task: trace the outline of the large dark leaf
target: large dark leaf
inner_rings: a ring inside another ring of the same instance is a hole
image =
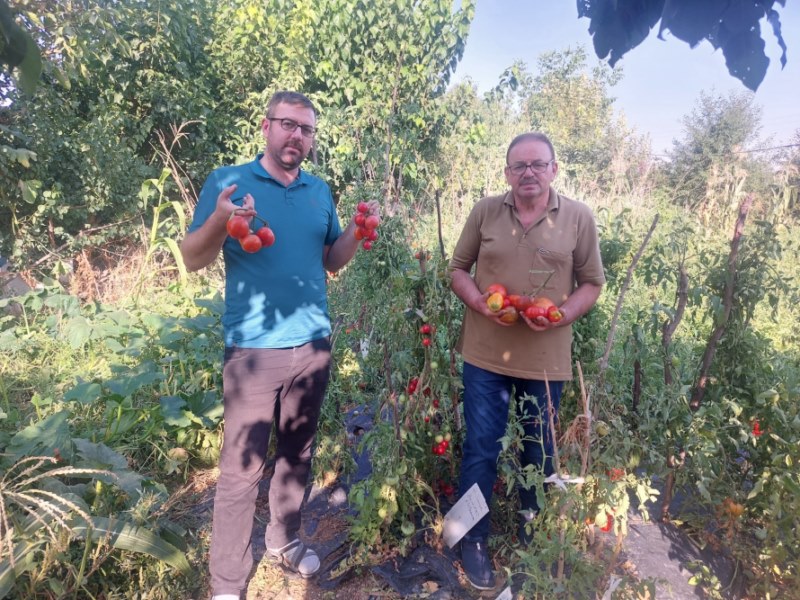
[[[744,31],[730,37],[722,48],[730,74],[739,79],[750,89],[755,91],[765,76],[769,61],[764,51],[765,43],[757,29]]]
[[[664,31],[668,30],[676,37],[687,42],[693,47],[708,36],[718,25],[729,3],[728,0],[704,0],[700,2],[693,0],[666,0],[663,11],[659,33],[660,38]]]
[[[761,37],[760,20],[766,17],[782,50],[781,63],[786,64],[786,46],[782,36],[779,15],[772,7],[776,0],[741,0],[734,2],[722,0],[577,0],[578,17],[587,17],[591,20],[589,29],[597,56],[602,59],[608,58],[611,67],[627,52],[642,42],[660,19],[659,38],[666,31],[693,47],[703,40],[708,40],[714,47],[722,49],[730,75],[740,79],[749,89],[756,90],[766,73],[769,60],[764,51],[765,43]],[[779,4],[785,5],[784,0],[777,0]]]
[[[621,0],[617,2],[610,0],[578,0],[578,17],[588,17],[590,21],[589,33],[593,35],[593,42],[596,54],[600,58],[609,57],[609,62],[612,66],[629,50],[644,41],[661,16],[665,0]]]

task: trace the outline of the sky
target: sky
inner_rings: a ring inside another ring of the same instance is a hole
[[[682,118],[691,113],[702,91],[722,93],[748,91],[743,84],[728,73],[723,54],[705,40],[692,49],[684,42],[665,33],[664,40],[657,39],[658,24],[644,42],[626,53],[617,64],[623,71],[623,80],[610,90],[616,112],[624,113],[628,123],[641,134],[649,134],[654,154],[663,154],[672,147],[672,140],[683,138]],[[587,51],[591,65],[597,62],[589,31],[589,18],[578,18],[575,0],[478,0],[462,60],[457,67],[453,84],[469,76],[482,94],[496,85],[503,71],[517,60],[525,62],[530,72],[535,72],[538,56],[544,52],[582,45]],[[781,54],[770,25],[761,21],[761,33],[766,43],[765,51],[770,62],[767,72],[755,95],[755,102],[763,108],[761,139],[769,146],[789,144],[800,123],[800,0],[787,0],[785,8],[775,4],[781,20],[783,37],[788,49],[786,67],[781,71],[780,58]]]

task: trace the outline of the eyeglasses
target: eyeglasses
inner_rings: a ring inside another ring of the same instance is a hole
[[[270,121],[279,121],[282,129],[288,132],[294,132],[299,127],[303,136],[307,138],[311,138],[315,135],[316,129],[308,125],[302,125],[292,119],[284,118],[276,118],[266,117]]]
[[[551,160],[543,163],[539,161],[531,163],[516,163],[512,165],[508,165],[507,167],[514,176],[523,176],[529,168],[535,174],[539,174],[544,173],[547,169],[555,160]]]

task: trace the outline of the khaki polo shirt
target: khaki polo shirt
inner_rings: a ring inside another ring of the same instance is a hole
[[[547,209],[540,219],[524,230],[518,216],[511,192],[504,195],[483,198],[473,207],[455,248],[449,267],[470,272],[474,266],[474,280],[482,292],[493,283],[503,284],[510,294],[530,294],[545,285],[537,295],[547,296],[560,306],[577,285],[585,283],[600,285],[605,283],[596,225],[590,207],[558,194],[551,188]],[[465,312],[460,338],[456,347],[466,362],[493,372],[528,379],[543,380],[546,372],[548,380],[564,381],[572,378],[571,351],[572,332],[571,325],[535,333],[521,320],[509,327],[502,327],[468,308]]]

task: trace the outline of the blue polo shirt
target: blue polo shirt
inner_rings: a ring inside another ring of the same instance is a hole
[[[330,335],[331,329],[327,305],[326,276],[322,261],[323,247],[332,245],[341,234],[341,228],[329,186],[321,179],[301,170],[298,178],[287,187],[272,177],[259,162],[263,155],[259,154],[254,161],[242,165],[221,167],[211,173],[203,186],[189,232],[198,229],[215,210],[218,194],[235,182],[238,186],[231,199],[239,205],[248,192],[254,197],[256,213],[269,222],[276,238],[274,245],[251,254],[243,251],[238,240],[228,237],[222,246],[226,273],[225,310],[222,321],[226,346],[252,348],[285,348],[297,346]],[[253,227],[258,228],[262,223],[254,218]]]

